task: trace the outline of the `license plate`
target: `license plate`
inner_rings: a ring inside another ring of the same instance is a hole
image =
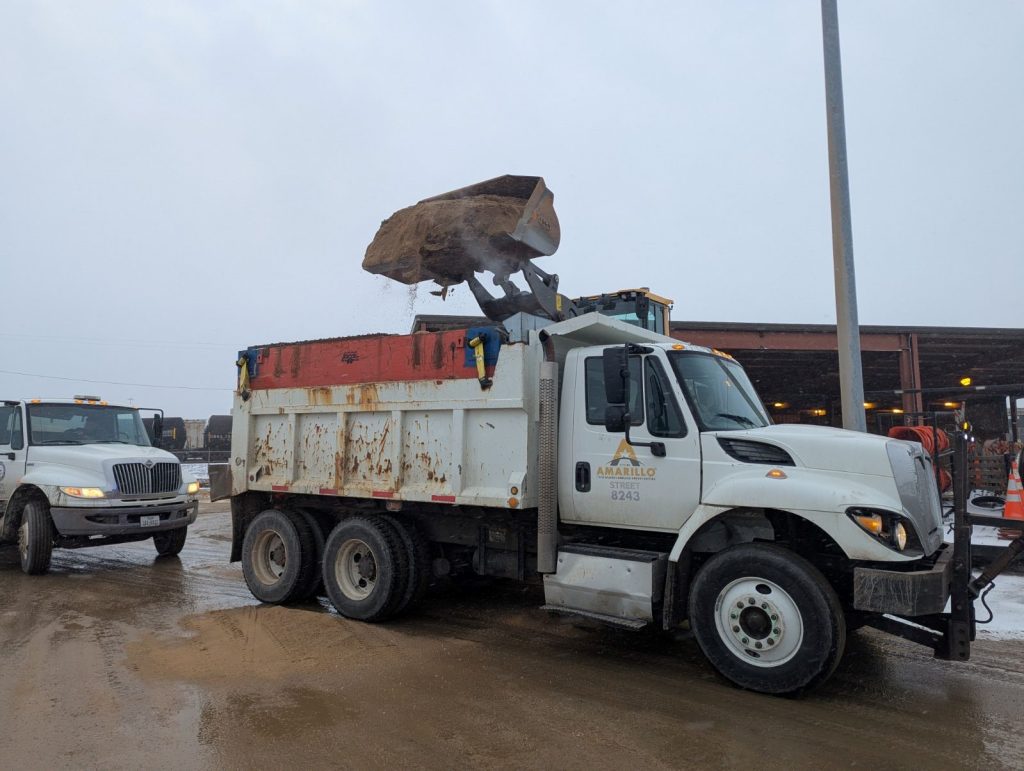
[[[145,515],[140,517],[140,527],[150,527],[159,525],[161,520],[159,515]]]

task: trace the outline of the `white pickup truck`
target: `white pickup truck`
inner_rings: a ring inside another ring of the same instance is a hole
[[[137,407],[110,405],[96,397],[83,396],[68,400],[0,400],[0,543],[18,543],[23,572],[30,574],[44,574],[50,567],[52,548],[77,548],[153,538],[159,556],[177,555],[184,546],[187,526],[194,522],[198,511],[198,482],[183,470],[176,457],[151,445]]]

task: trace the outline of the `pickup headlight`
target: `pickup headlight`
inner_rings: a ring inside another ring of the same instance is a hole
[[[105,497],[105,493],[102,489],[93,487],[60,487],[60,490],[68,496],[91,499],[96,499]]]
[[[905,523],[900,515],[892,512],[855,507],[847,510],[847,515],[865,531],[895,550],[901,552],[905,551],[909,545],[920,548],[912,529]]]
[[[187,494],[193,495],[198,493],[200,488],[200,484],[198,481],[194,481],[187,484]]]

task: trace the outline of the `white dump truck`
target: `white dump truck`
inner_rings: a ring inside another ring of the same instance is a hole
[[[182,469],[176,457],[151,445],[139,413],[136,407],[111,405],[94,396],[79,396],[65,400],[2,400],[0,408],[0,543],[18,543],[23,571],[29,574],[45,573],[50,567],[52,548],[77,548],[152,538],[159,556],[178,555],[185,543],[187,526],[196,521],[199,483]]]
[[[660,316],[646,293],[583,305],[557,295],[557,277],[537,271],[528,259],[553,252],[558,236],[549,192],[537,178],[503,178],[422,202],[384,222],[363,267],[410,283],[430,277],[445,288],[467,279],[488,319],[470,328],[253,346],[239,354],[230,464],[211,476],[214,497],[232,496],[233,560],[241,560],[246,583],[259,600],[280,603],[302,600],[323,589],[341,615],[378,622],[409,609],[436,575],[464,572],[542,583],[546,609],[632,629],[688,627],[717,671],[742,687],[770,693],[798,692],[825,680],[840,661],[849,628],[868,624],[929,645],[943,658],[966,658],[973,632],[969,553],[943,545],[942,515],[933,460],[918,444],[814,425],[773,425],[742,366],[726,354],[661,335],[644,321]],[[469,275],[488,268],[506,296],[494,299]],[[488,232],[486,209],[496,207],[502,224]],[[523,270],[529,293],[508,280],[512,270]],[[456,201],[458,211],[436,210]]]

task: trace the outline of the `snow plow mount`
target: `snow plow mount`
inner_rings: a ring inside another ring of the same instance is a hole
[[[872,616],[866,621],[867,625],[932,648],[937,659],[965,661],[970,658],[970,647],[976,636],[976,618],[974,602],[980,598],[984,605],[984,596],[996,578],[1010,566],[1018,555],[1024,552],[1024,534],[1017,538],[975,578],[973,572],[971,548],[972,526],[977,525],[1024,530],[1024,521],[994,516],[969,514],[967,510],[968,486],[968,446],[971,440],[969,424],[964,424],[953,434],[953,545],[940,554],[934,568],[943,575],[950,611],[904,617],[890,614]]]

